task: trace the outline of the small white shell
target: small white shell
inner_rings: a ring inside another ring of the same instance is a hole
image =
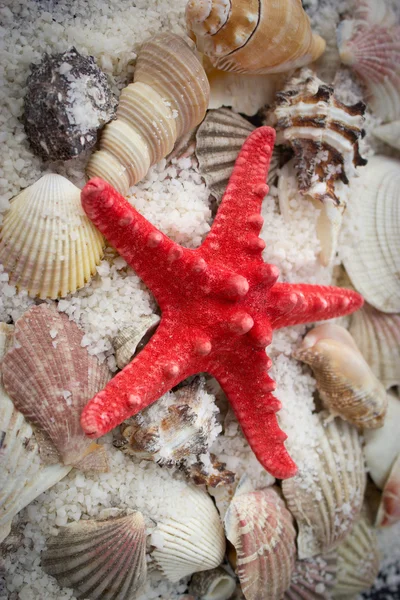
[[[130,326],[120,331],[113,341],[113,345],[115,352],[116,360],[118,368],[123,369],[132,359],[141,341],[153,334],[160,320],[159,316],[155,314],[152,314],[147,316],[142,317],[139,326]]]
[[[283,596],[284,600],[331,600],[331,591],[336,581],[337,565],[337,554],[334,550],[332,553],[325,555],[320,555],[309,559],[296,561],[295,567],[290,586]]]
[[[13,199],[9,210],[4,218],[0,235],[0,261],[9,275],[9,283],[27,291],[31,297],[52,298],[62,297],[74,292],[88,283],[94,274],[103,254],[104,239],[85,214],[82,208],[80,198],[80,189],[58,174],[49,174],[44,176]]]
[[[375,523],[375,527],[383,527],[390,526],[400,521],[400,453],[394,462],[385,485],[382,496]]]
[[[78,598],[90,598],[90,600],[130,600],[146,579],[146,535],[144,518],[139,511],[129,515],[105,520],[82,520],[61,529],[58,536],[48,539],[48,548],[42,555],[42,565],[45,572],[54,576],[62,587],[72,588]]]
[[[376,127],[373,131],[374,136],[375,136],[387,144],[391,146],[397,150],[400,150],[400,120],[394,121],[396,122],[389,123]]]
[[[231,598],[236,588],[236,580],[230,575],[222,567],[208,571],[204,571],[193,575],[190,586],[189,591],[193,596],[198,597],[202,600],[227,600]]]

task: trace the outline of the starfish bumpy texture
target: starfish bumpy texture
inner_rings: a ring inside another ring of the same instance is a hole
[[[272,366],[265,349],[271,342],[273,329],[327,319],[351,313],[361,307],[363,300],[357,292],[333,287],[302,284],[277,283],[279,272],[278,267],[263,262],[262,254],[265,244],[258,236],[264,221],[260,213],[262,201],[268,192],[266,179],[275,138],[275,130],[263,126],[253,132],[244,143],[210,232],[200,247],[194,250],[181,247],[155,228],[107,183],[98,178],[90,180],[82,191],[82,203],[87,215],[142,279],[155,296],[162,313],[160,325],[145,348],[89,402],[82,413],[81,424],[86,433],[93,438],[103,435],[126,419],[142,410],[184,379],[199,372],[206,372],[215,377],[228,397],[248,442],[262,465],[274,476],[283,479],[294,475],[297,467],[284,447],[285,433],[280,430],[275,413],[280,409],[281,404],[272,394],[275,384],[266,371]]]

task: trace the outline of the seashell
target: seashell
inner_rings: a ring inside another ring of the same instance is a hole
[[[146,562],[146,534],[144,517],[139,511],[129,515],[103,520],[82,520],[61,528],[58,535],[48,540],[48,549],[42,553],[41,563],[45,572],[55,577],[61,587],[73,588],[77,598],[88,598],[92,600],[130,600],[146,580],[147,567]]]
[[[323,556],[319,555],[305,560],[298,560],[295,565],[295,570],[292,577],[290,588],[284,593],[283,600],[331,600],[331,591],[336,581],[337,565],[337,555],[335,551]]]
[[[349,330],[355,341],[359,349],[375,375],[387,389],[400,384],[400,315],[382,313],[366,303],[361,309],[352,315]]]
[[[337,547],[338,563],[337,581],[333,590],[333,599],[345,599],[349,600],[355,598],[358,593],[371,587],[373,584],[379,572],[380,556],[378,549],[378,542],[374,531],[365,518],[361,518],[354,526],[352,530],[343,542]]]
[[[100,150],[92,155],[87,166],[87,173],[89,177],[99,176],[109,182],[123,195],[127,195],[129,188],[145,176],[149,168],[171,152],[177,139],[188,132],[201,122],[208,106],[209,94],[209,85],[204,69],[184,38],[170,33],[164,33],[155,36],[143,44],[138,56],[134,76],[134,82],[122,90],[117,111],[117,118],[104,128],[100,141]]]
[[[303,8],[300,0],[239,0],[232,2],[228,0],[189,0],[186,9],[187,28],[197,45],[198,50],[207,55],[214,66],[220,69],[233,72],[260,74],[285,72],[315,61],[325,51],[325,41],[319,36],[312,33],[309,20]]]
[[[178,516],[163,519],[158,524],[154,533],[161,538],[160,547],[156,547],[151,554],[153,558],[168,580],[174,583],[187,576],[199,571],[207,571],[219,566],[224,557],[225,549],[225,540],[223,528],[217,511],[210,497],[200,488],[191,485],[180,495],[185,497],[186,502],[190,502],[190,510],[180,511]]]
[[[108,470],[107,457],[104,448],[87,438],[80,426],[80,414],[87,401],[106,384],[109,378],[108,367],[102,365],[81,346],[83,332],[63,314],[50,305],[42,304],[30,309],[17,321],[15,331],[16,346],[7,353],[2,364],[4,386],[13,401],[15,406],[37,429],[38,440],[41,446],[41,457],[44,462],[60,461],[65,465],[70,465],[83,470],[94,470],[102,472]]]
[[[350,253],[342,257],[347,272],[356,290],[364,296],[367,302],[382,312],[389,313],[400,312],[400,280],[398,276],[398,258],[400,254],[400,161],[382,156],[374,156],[369,162],[368,169],[364,169],[359,180],[359,187],[352,191],[352,202],[359,208],[360,222],[359,232],[360,236]]]
[[[145,344],[154,332],[160,320],[159,316],[155,314],[147,315],[142,318],[139,326],[130,326],[120,331],[113,342],[116,358],[118,368],[123,369],[131,360],[137,350],[140,351],[141,347]]]
[[[377,2],[373,0],[357,0],[353,19],[343,21],[338,29],[338,45],[341,59],[344,64],[349,66],[360,78],[366,87],[370,106],[377,116],[388,122],[400,120],[400,25],[389,5],[386,1]]]
[[[48,466],[43,465],[40,459],[39,447],[31,427],[26,421],[24,417],[14,406],[0,382],[0,544],[10,532],[12,519],[20,511],[42,493],[51,487],[67,475],[71,468],[59,464]],[[10,344],[13,334],[13,326],[0,323],[0,361]]]
[[[44,176],[13,199],[9,210],[4,218],[0,234],[0,261],[9,275],[9,283],[27,291],[30,296],[34,297],[55,299],[74,292],[89,282],[101,260],[104,241],[102,236],[84,213],[80,199],[80,189],[58,174],[50,174]]]
[[[299,74],[290,79],[283,90],[278,93],[275,108],[269,116],[269,122],[277,131],[276,143],[291,146],[295,154],[295,165],[300,192],[323,202],[331,203],[335,206],[345,205],[342,190],[343,185],[356,175],[356,167],[367,163],[359,154],[359,141],[363,134],[365,105],[361,102],[349,107],[335,97],[333,87],[325,84],[308,69],[302,69]]]
[[[387,398],[385,388],[375,376],[361,354],[349,332],[342,327],[329,323],[317,327],[308,332],[299,349],[293,353],[294,357],[310,365],[317,381],[317,389],[325,406],[333,415],[337,415],[356,426],[361,428],[372,429],[382,426],[386,414],[387,404]]]
[[[356,429],[341,419],[335,419],[325,422],[327,413],[321,413],[317,415],[319,422],[319,443],[316,449],[318,453],[318,466],[312,469],[312,486],[308,474],[300,472],[294,477],[282,482],[282,490],[289,509],[297,521],[299,532],[297,542],[299,559],[304,559],[320,554],[325,554],[335,548],[345,537],[360,513],[364,496],[366,477],[360,439]]]
[[[383,491],[380,505],[378,509],[375,525],[377,527],[382,527],[391,526],[400,521],[400,453],[394,462],[387,480]]]
[[[189,591],[194,597],[198,597],[202,600],[227,600],[231,598],[236,588],[236,580],[230,575],[223,568],[219,567],[210,571],[204,571],[193,575],[189,589]]]
[[[265,600],[275,600],[282,597],[285,590],[289,587],[294,568],[296,549],[293,519],[279,495],[272,487],[256,491],[242,493],[239,487],[226,514],[224,523],[227,537],[234,547],[237,555],[236,562],[238,575],[246,600],[257,600],[261,598]]]
[[[374,136],[378,138],[384,142],[397,150],[400,150],[400,120],[397,121],[378,126],[373,131]]]
[[[227,108],[222,108],[217,110],[209,110],[196,135],[196,156],[199,162],[199,169],[211,193],[219,203],[227,185],[239,152],[248,136],[255,128],[250,122]],[[279,156],[278,151],[274,150],[268,177],[268,184],[272,185],[277,177],[279,166]]]

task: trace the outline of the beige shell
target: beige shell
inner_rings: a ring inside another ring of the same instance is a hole
[[[194,597],[198,597],[202,600],[227,600],[231,598],[236,588],[236,581],[227,571],[220,567],[215,569],[194,574],[190,584],[189,591]]]
[[[186,502],[190,501],[190,510],[182,511],[173,517],[162,519],[158,522],[155,532],[156,536],[161,539],[161,544],[153,550],[152,556],[158,566],[170,582],[176,582],[183,578],[196,572],[210,570],[220,565],[224,557],[225,549],[225,538],[223,528],[217,511],[211,499],[204,490],[189,484],[181,494]]]
[[[84,213],[80,199],[80,189],[59,174],[44,175],[44,176],[13,199],[9,210],[4,218],[0,235],[0,261],[9,275],[9,283],[27,291],[30,296],[44,299],[62,297],[74,292],[88,283],[94,274],[103,254],[104,239]]]
[[[58,482],[70,471],[71,467],[66,467],[59,464],[48,466],[41,463],[39,447],[31,427],[26,421],[24,417],[14,406],[0,382],[0,544],[10,532],[13,517],[38,496]],[[13,335],[13,327],[1,322],[0,327],[0,361],[9,346]]]
[[[16,406],[36,429],[36,435],[41,448],[41,459],[49,463],[60,461],[64,464],[85,470],[107,471],[108,463],[104,447],[92,442],[84,433],[80,424],[80,413],[90,398],[105,385],[109,378],[109,369],[104,365],[100,365],[95,357],[89,355],[87,349],[81,346],[83,332],[63,314],[50,305],[42,304],[28,310],[16,323],[15,336],[16,345],[7,353],[2,364],[4,386]]]
[[[118,368],[123,369],[131,360],[135,354],[137,349],[140,350],[140,342],[145,343],[145,340],[153,334],[160,320],[159,316],[155,314],[151,314],[143,317],[140,322],[139,326],[130,326],[120,331],[113,341],[113,346],[115,351],[115,355]]]
[[[87,166],[87,173],[89,177],[99,176],[107,181],[123,195],[127,195],[129,188],[145,176],[150,166],[156,163],[171,152],[177,139],[198,125],[204,117],[209,102],[209,85],[204,69],[184,38],[170,33],[163,33],[155,36],[143,44],[138,56],[134,77],[134,82],[122,90],[115,120],[105,126],[100,141],[100,150],[92,155]]]
[[[400,453],[394,462],[382,493],[382,496],[375,523],[375,527],[384,527],[391,526],[400,521]]]
[[[376,127],[373,131],[374,136],[392,147],[397,150],[400,150],[400,120],[399,120]]]
[[[309,558],[318,554],[325,554],[335,548],[345,537],[360,513],[364,496],[366,477],[360,439],[356,429],[344,421],[338,418],[326,421],[327,413],[320,413],[318,417],[319,423],[319,438],[316,450],[318,457],[317,468],[312,468],[313,483],[311,485],[308,475],[300,472],[294,477],[282,482],[282,490],[289,509],[296,519],[299,532],[297,542],[299,559]]]
[[[349,330],[361,352],[375,375],[382,383],[386,389],[400,384],[400,315],[382,313],[366,303],[365,303],[362,309],[352,315]]]
[[[354,526],[352,530],[346,538],[337,548],[338,560],[338,565],[337,582],[333,590],[333,598],[350,600],[355,598],[358,593],[371,587],[378,575],[380,562],[380,555],[378,549],[378,543],[374,529],[370,526],[365,518],[361,518]]]
[[[294,568],[296,550],[293,520],[282,499],[274,488],[270,488],[249,492],[242,492],[240,485],[226,514],[224,522],[227,538],[233,545],[236,551],[236,559],[237,571],[243,592],[247,600],[275,600],[282,597],[285,590],[289,587]]]
[[[82,520],[60,529],[59,534],[49,539],[47,550],[42,554],[41,563],[45,572],[55,577],[61,587],[73,588],[76,597],[94,600],[130,600],[146,580],[146,535],[144,518],[140,512],[105,520]]]
[[[333,415],[337,415],[358,427],[372,429],[382,426],[387,411],[387,398],[385,388],[375,376],[358,349],[353,339],[348,331],[342,327],[329,323],[317,327],[308,332],[299,348],[293,353],[294,357],[310,365],[312,369],[317,382],[317,389],[324,404]]]
[[[352,202],[357,208],[359,215],[359,236],[349,252],[342,258],[347,272],[356,290],[362,294],[367,302],[379,310],[386,313],[400,313],[400,279],[398,275],[400,250],[400,161],[382,156],[374,156],[369,160],[368,167],[363,170],[356,187],[352,190]]]
[[[189,0],[186,9],[186,18],[188,30],[195,40],[199,50],[208,56],[214,66],[222,70],[246,73],[262,74],[284,72],[310,63],[316,60],[325,50],[325,41],[319,36],[312,33],[309,20],[302,7],[301,0],[237,0],[233,3],[229,0]]]
[[[295,570],[292,576],[290,587],[285,593],[283,597],[284,600],[331,600],[331,593],[332,589],[335,584],[337,575],[337,553],[334,551],[326,555],[319,555],[309,559],[296,561]]]

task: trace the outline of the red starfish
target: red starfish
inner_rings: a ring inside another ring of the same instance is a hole
[[[264,349],[271,343],[273,330],[286,326],[328,319],[353,312],[362,306],[363,298],[355,292],[338,288],[300,284],[276,283],[279,273],[277,266],[264,263],[261,255],[266,243],[258,237],[263,221],[260,212],[262,201],[268,191],[266,180],[276,131],[268,127],[261,127],[253,132],[243,145],[211,230],[202,245],[195,250],[187,249],[175,243],[154,227],[107,183],[98,178],[90,180],[82,191],[82,204],[88,216],[143,280],[153,293],[162,311],[162,317],[158,329],[144,349],[88,403],[82,414],[81,425],[90,437],[99,437],[149,405],[184,379],[199,372],[207,372],[217,379],[227,396],[249,443],[261,464],[273,475],[279,478],[294,476],[296,468],[283,443],[287,437],[279,428],[275,414],[282,404],[270,393],[277,387],[267,373],[272,364]]]

